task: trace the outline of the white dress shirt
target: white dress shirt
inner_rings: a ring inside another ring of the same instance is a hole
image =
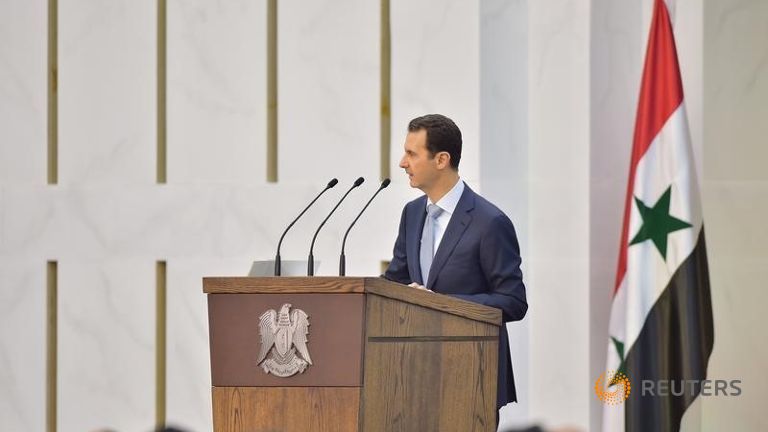
[[[461,196],[463,193],[465,185],[463,181],[459,179],[454,187],[448,192],[436,203],[432,203],[430,199],[427,200],[427,205],[431,204],[435,204],[443,210],[436,220],[436,226],[434,238],[434,251],[437,251],[444,234]]]

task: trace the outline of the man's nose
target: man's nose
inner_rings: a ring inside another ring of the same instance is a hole
[[[407,168],[407,166],[405,156],[403,156],[400,161],[399,166],[401,168]]]

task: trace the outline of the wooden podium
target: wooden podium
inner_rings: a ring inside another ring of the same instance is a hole
[[[494,431],[496,418],[498,335],[501,318],[500,310],[438,294],[419,290],[377,278],[341,277],[211,277],[203,279],[204,292],[208,295],[214,431],[287,431],[441,431]],[[287,378],[277,376],[264,365],[293,355],[284,351],[292,346],[288,329],[298,328],[293,334],[294,363],[283,368],[301,366],[301,313],[296,310],[305,311],[309,323],[305,346],[310,358],[303,371]],[[275,342],[264,361],[259,362],[262,342],[262,316],[269,310],[276,311],[265,320],[271,326],[272,338],[282,342],[282,357]]]

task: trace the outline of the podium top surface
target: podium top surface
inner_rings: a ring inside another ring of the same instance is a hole
[[[501,310],[441,294],[416,289],[378,277],[333,277],[318,276],[314,277],[203,277],[203,291],[207,294],[361,294],[369,293],[398,300],[432,309],[499,326],[502,318]]]
[[[365,293],[364,287],[365,281],[374,278],[352,277],[329,277],[321,276],[311,277],[303,276],[299,277],[285,276],[275,277],[203,277],[203,291],[208,294],[215,293]]]

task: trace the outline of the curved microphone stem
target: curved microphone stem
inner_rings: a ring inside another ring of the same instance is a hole
[[[386,178],[377,190],[368,201],[348,228],[343,238],[341,249],[339,267],[339,276],[345,276],[345,246],[348,235],[352,228],[368,207],[381,190],[387,187],[390,183],[390,179]]]
[[[321,229],[325,224],[330,217],[353,189],[359,186],[363,183],[364,179],[363,177],[359,177],[350,188],[342,197],[328,215],[322,222],[316,231],[313,237],[310,248],[309,252],[308,261],[308,269],[307,276],[314,276],[314,265],[313,248],[317,237]]]
[[[333,179],[329,181],[326,187],[312,200],[296,218],[292,221],[284,231],[281,236],[278,244],[275,258],[274,275],[277,276],[281,276],[281,260],[280,251],[281,245],[285,236],[288,231],[309,208],[329,189],[334,187],[338,182],[337,178],[333,178]]]

